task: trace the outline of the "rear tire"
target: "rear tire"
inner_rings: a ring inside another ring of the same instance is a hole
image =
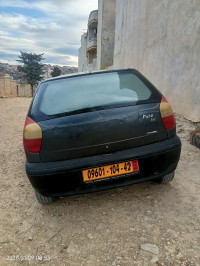
[[[173,180],[175,173],[175,171],[172,172],[158,179],[156,182],[161,184],[165,184]]]
[[[37,199],[40,204],[44,205],[49,204],[56,201],[58,198],[56,197],[46,197],[42,195],[38,192],[35,190],[35,194]]]

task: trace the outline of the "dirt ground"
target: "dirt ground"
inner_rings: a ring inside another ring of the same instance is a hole
[[[36,201],[34,192],[26,176],[24,167],[25,159],[22,143],[22,132],[25,118],[31,99],[27,98],[16,98],[12,99],[0,99],[0,134],[1,138],[0,145],[0,265],[78,265],[105,266],[134,265],[200,265],[200,150],[189,143],[189,132],[196,129],[198,125],[192,123],[177,115],[177,131],[182,141],[182,155],[176,173],[175,178],[171,183],[163,185],[152,183],[144,183],[123,188],[81,196],[64,198],[53,204],[46,206],[42,206]]]

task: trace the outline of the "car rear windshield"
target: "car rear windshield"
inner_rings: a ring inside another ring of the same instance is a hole
[[[32,112],[34,116],[42,119],[60,116],[74,113],[78,113],[107,108],[111,108],[115,106],[134,105],[143,102],[149,102],[153,95],[152,89],[151,89],[137,76],[133,73],[119,72],[108,72],[110,73],[94,74],[51,80],[42,83],[37,92],[32,107]]]

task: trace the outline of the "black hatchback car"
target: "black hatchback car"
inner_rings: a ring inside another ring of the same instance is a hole
[[[47,204],[62,196],[87,193],[114,188],[151,180],[162,183],[166,183],[172,180],[181,153],[181,142],[176,133],[176,127],[174,115],[171,107],[164,96],[141,74],[133,69],[126,69],[73,74],[45,80],[41,82],[33,99],[25,122],[23,139],[26,156],[26,172],[31,183],[34,188],[38,201],[42,204]]]

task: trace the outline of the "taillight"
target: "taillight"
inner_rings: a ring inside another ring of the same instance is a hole
[[[39,153],[40,151],[42,139],[42,131],[39,125],[34,121],[31,118],[27,117],[25,122],[23,136],[23,142],[25,150],[32,153]]]
[[[168,102],[164,96],[163,95],[160,105],[160,111],[161,115],[164,125],[167,130],[174,128],[176,124],[174,114],[170,104]]]

